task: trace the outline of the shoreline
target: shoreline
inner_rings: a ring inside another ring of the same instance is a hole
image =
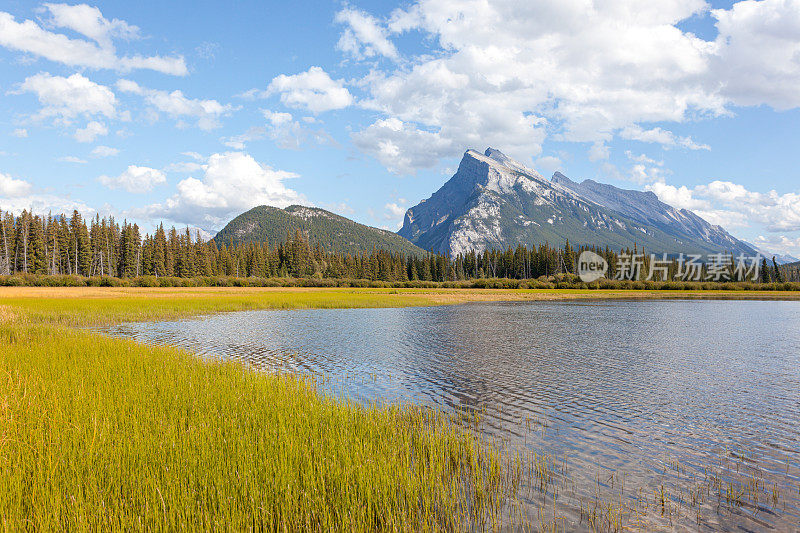
[[[452,305],[474,302],[508,302],[614,300],[701,300],[800,301],[800,291],[686,290],[556,289],[376,288],[254,287],[184,287],[180,288],[108,287],[0,287],[0,324],[24,315],[29,321],[77,327],[108,324],[119,322],[169,319],[245,310],[335,308],[365,308]]]

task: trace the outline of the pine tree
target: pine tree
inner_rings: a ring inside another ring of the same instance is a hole
[[[766,258],[762,258],[761,269],[760,275],[762,283],[770,283],[771,279],[769,269]]]

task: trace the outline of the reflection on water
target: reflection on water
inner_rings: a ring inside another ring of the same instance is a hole
[[[677,512],[650,524],[659,528],[797,530],[800,524],[800,304],[792,302],[674,301],[594,301],[478,304],[428,308],[243,312],[175,322],[130,324],[103,330],[109,334],[133,337],[139,341],[184,346],[202,354],[228,357],[262,368],[327,375],[326,388],[364,400],[419,402],[448,408],[484,411],[485,431],[519,449],[532,449],[566,462],[570,481],[563,485],[555,513],[562,528],[582,527],[580,508],[604,491],[613,495],[610,473],[622,474],[631,491],[628,499],[642,498],[652,504],[661,484],[673,489],[672,502],[677,510],[695,496],[690,487],[716,464],[716,484],[724,486],[725,474],[755,468],[765,485],[764,493],[780,492],[780,503],[760,502],[723,510],[712,489],[704,500],[706,515],[698,526],[694,514]],[[528,500],[531,515],[541,514],[542,502],[532,495]]]

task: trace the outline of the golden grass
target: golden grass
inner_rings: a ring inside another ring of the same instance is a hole
[[[500,454],[461,424],[437,411],[381,404],[365,407],[318,393],[314,383],[301,378],[256,372],[234,363],[204,362],[183,351],[108,338],[71,327],[118,321],[253,308],[330,307],[370,307],[390,305],[422,305],[431,302],[416,295],[348,291],[268,290],[48,290],[13,290],[2,295],[0,329],[0,530],[257,530],[316,531],[389,530],[412,531],[495,529],[502,524],[504,502],[513,498],[514,489]]]
[[[456,530],[490,527],[501,522],[500,505],[508,490],[498,454],[438,412],[394,406],[361,406],[320,395],[312,384],[294,377],[254,372],[234,363],[205,363],[184,352],[102,337],[83,331],[52,326],[1,326],[0,338],[0,527],[5,530],[59,531],[111,529],[218,530]]]

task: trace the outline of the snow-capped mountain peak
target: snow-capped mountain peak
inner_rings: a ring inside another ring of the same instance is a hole
[[[625,190],[588,180],[578,184],[558,172],[550,180],[496,149],[487,148],[484,154],[472,149],[466,151],[455,174],[429,198],[407,211],[403,226],[398,233],[423,248],[452,255],[472,249],[505,248],[519,244],[538,245],[546,242],[557,246],[568,240],[574,244],[607,245],[615,249],[638,246],[654,253],[733,251],[748,252],[752,249],[720,228],[711,225],[693,213],[668,206],[651,193]]]

